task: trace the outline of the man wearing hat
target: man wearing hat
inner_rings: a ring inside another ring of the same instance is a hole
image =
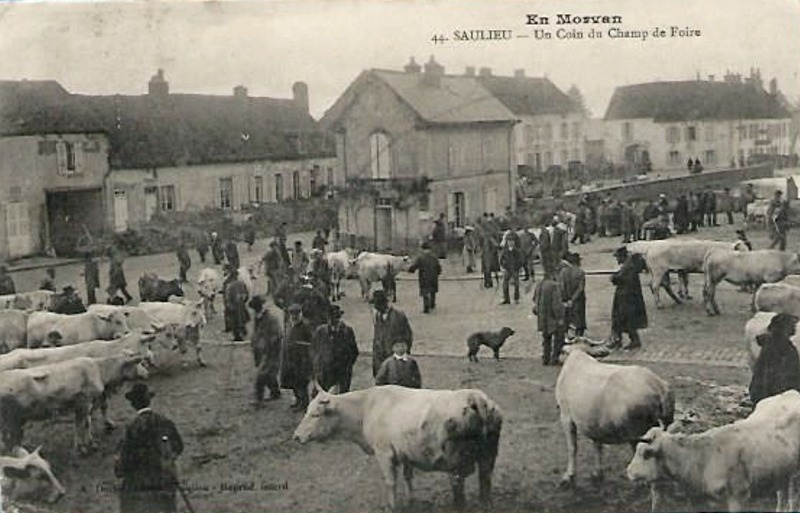
[[[800,391],[800,359],[791,338],[795,333],[798,318],[789,314],[779,313],[772,318],[766,333],[757,338],[757,343],[762,347],[754,366],[749,390],[750,398],[754,404],[767,397],[773,396],[792,389]]]
[[[304,319],[307,321],[312,331],[326,322],[330,305],[329,298],[314,286],[313,279],[307,275],[300,276],[300,286],[295,288],[290,302],[300,304]]]
[[[635,349],[641,347],[641,342],[637,330],[647,328],[648,322],[646,309],[641,289],[639,275],[645,268],[644,260],[638,255],[630,255],[625,245],[614,251],[614,257],[621,266],[619,270],[615,272],[611,279],[615,287],[612,310],[612,339],[608,347],[613,349],[621,346],[622,340],[622,333],[628,333],[631,343],[624,349]]]
[[[373,376],[376,376],[379,369],[384,360],[393,354],[392,346],[395,341],[402,341],[406,343],[410,352],[413,341],[413,332],[406,316],[402,311],[390,305],[387,295],[383,290],[376,290],[373,294],[372,303],[375,310],[374,317],[373,362]]]
[[[499,263],[503,271],[503,280],[502,284],[503,298],[502,304],[506,305],[510,303],[510,293],[509,289],[510,283],[513,283],[514,289],[514,299],[515,303],[519,303],[519,283],[520,285],[519,274],[520,270],[523,265],[523,256],[518,246],[519,238],[515,235],[507,238],[505,247],[501,250]]]
[[[533,299],[534,305],[532,313],[537,316],[537,327],[542,336],[542,346],[543,350],[542,361],[545,366],[558,364],[565,337],[565,311],[562,292],[554,274],[551,270],[546,270],[543,279],[535,287]]]
[[[586,301],[585,288],[586,276],[584,270],[580,269],[581,259],[580,254],[570,252],[566,257],[559,272],[558,281],[563,295],[563,299],[565,306],[565,329],[572,325],[575,330],[575,336],[583,336],[586,329]]]
[[[86,252],[84,255],[84,266],[82,274],[83,274],[85,287],[87,292],[87,304],[94,304],[97,302],[96,295],[96,289],[100,287],[99,269],[97,261],[91,252]]]
[[[85,313],[86,309],[80,297],[77,293],[73,284],[69,283],[63,286],[62,293],[53,295],[51,311],[55,313],[72,315],[76,314]]]
[[[428,313],[436,307],[436,295],[438,291],[438,278],[442,271],[442,269],[437,257],[432,254],[430,244],[428,241],[422,243],[421,247],[422,251],[409,268],[408,272],[413,273],[418,271],[418,279],[419,293],[423,301],[423,313]]]
[[[229,280],[224,289],[224,311],[226,331],[232,331],[234,341],[242,341],[247,333],[247,323],[249,320],[249,313],[246,306],[247,301],[249,297],[249,292],[244,282],[239,279],[237,268],[229,268]]]
[[[176,255],[179,265],[179,278],[181,282],[186,283],[187,281],[187,275],[188,271],[191,267],[191,259],[188,252],[185,244],[181,240],[178,244],[176,251]]]
[[[313,248],[310,253],[311,259],[309,269],[309,273],[312,279],[314,287],[317,290],[327,299],[330,294],[330,283],[331,277],[330,268],[322,250],[317,248]]]
[[[327,323],[320,326],[315,330],[311,347],[312,360],[314,369],[314,377],[319,385],[326,390],[338,384],[339,393],[349,392],[352,378],[352,370],[359,353],[353,329],[342,321],[343,311],[338,305],[331,305],[328,311],[328,318]]]
[[[269,287],[269,294],[274,295],[285,273],[285,269],[283,259],[279,253],[277,247],[277,242],[273,240],[269,244],[268,250],[265,253],[261,261],[264,267],[265,273],[268,279]]]
[[[280,367],[282,336],[282,331],[277,318],[264,308],[264,300],[262,296],[256,295],[250,300],[249,305],[254,311],[254,319],[253,332],[251,338],[251,347],[257,372],[255,384],[255,401],[257,405],[263,400],[265,386],[270,392],[269,400],[277,399],[281,396],[278,381]]]
[[[474,227],[467,225],[465,228],[463,239],[463,255],[466,265],[466,272],[470,273],[474,272],[476,265],[476,255],[478,251],[479,244],[475,232]]]
[[[288,320],[288,326],[285,344],[284,359],[281,369],[281,387],[285,389],[292,389],[295,396],[295,402],[291,407],[293,411],[305,411],[309,403],[308,386],[312,378],[313,368],[311,357],[311,343],[313,336],[312,328],[304,318],[302,308],[298,303],[293,303],[287,308]]]
[[[126,427],[124,440],[114,466],[116,476],[122,478],[122,485],[120,489],[120,513],[176,512],[177,508],[175,491],[178,485],[178,476],[174,460],[183,452],[183,441],[174,423],[163,415],[154,412],[150,407],[151,399],[155,394],[149,390],[146,384],[136,383],[125,396],[137,413],[136,418]]]
[[[776,190],[773,199],[768,206],[767,216],[769,224],[771,241],[770,249],[774,249],[777,245],[782,252],[786,249],[789,213],[788,212],[788,206],[786,202],[782,200],[782,191]]]

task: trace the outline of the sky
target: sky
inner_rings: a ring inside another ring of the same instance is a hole
[[[94,2],[0,0],[0,80],[56,80],[70,92],[88,94],[144,94],[151,76],[162,67],[173,93],[231,94],[235,85],[246,85],[250,95],[289,98],[295,80],[308,83],[312,115],[319,119],[363,69],[402,69],[412,55],[421,65],[433,56],[449,73],[462,74],[467,66],[490,67],[494,75],[510,75],[523,68],[528,76],[546,76],[564,91],[575,83],[595,116],[603,116],[615,86],[661,80],[687,80],[714,75],[718,81],[728,70],[748,76],[752,67],[760,68],[765,84],[775,76],[783,93],[793,101],[800,97],[800,0],[669,0],[524,0],[267,0],[198,2],[193,0]],[[556,25],[557,14],[622,16],[621,25]],[[509,29],[512,39],[499,41],[454,41],[453,31]],[[672,26],[700,31],[700,37],[653,37],[654,28],[664,28],[669,35]],[[645,32],[648,38],[610,38],[608,30]],[[525,25],[528,13],[551,18],[548,26]],[[583,39],[558,39],[557,29],[582,30]],[[553,39],[536,39],[534,29],[548,30]],[[450,40],[436,45],[431,39],[438,34]],[[603,35],[598,39],[587,37],[593,27]]]

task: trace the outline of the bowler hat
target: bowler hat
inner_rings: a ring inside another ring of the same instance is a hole
[[[388,298],[386,294],[382,289],[378,289],[373,292],[372,299],[373,304],[383,303],[384,304],[388,302]]]
[[[734,232],[738,235],[742,235],[743,237],[746,233],[744,229],[738,229]]]
[[[626,257],[628,254],[628,250],[626,246],[622,246],[618,248],[613,253],[615,257]]]
[[[291,315],[296,315],[294,314],[302,313],[302,308],[299,304],[295,303],[292,303],[287,309],[287,313]]]
[[[567,254],[565,259],[569,262],[573,264],[578,264],[582,261],[581,260],[580,254],[572,252],[571,252]]]
[[[337,319],[341,318],[343,315],[343,310],[337,305],[331,305],[328,311],[328,315],[330,318]]]
[[[75,290],[75,286],[71,283],[66,283],[68,284],[63,285],[62,290],[65,292],[69,291],[73,291]]]
[[[777,313],[771,320],[767,330],[771,332],[775,329],[780,327],[784,327],[795,326],[798,321],[798,317],[789,314],[783,313]]]
[[[149,401],[153,396],[154,398],[155,393],[149,390],[147,384],[141,383],[136,383],[125,395],[125,397],[129,402],[134,403],[140,403],[145,401]]]
[[[260,310],[264,307],[265,302],[262,296],[258,295],[254,295],[251,299],[249,303],[250,308],[254,310]]]

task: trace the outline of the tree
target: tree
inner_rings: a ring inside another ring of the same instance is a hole
[[[584,98],[581,92],[575,84],[573,84],[566,93],[569,97],[586,117],[591,117],[592,114],[589,108],[586,106]]]

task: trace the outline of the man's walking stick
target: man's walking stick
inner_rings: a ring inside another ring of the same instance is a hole
[[[185,502],[186,506],[190,513],[195,513],[195,511],[191,504],[189,500],[188,495],[184,488],[179,484],[181,483],[176,483],[176,486],[179,491],[181,496]]]

